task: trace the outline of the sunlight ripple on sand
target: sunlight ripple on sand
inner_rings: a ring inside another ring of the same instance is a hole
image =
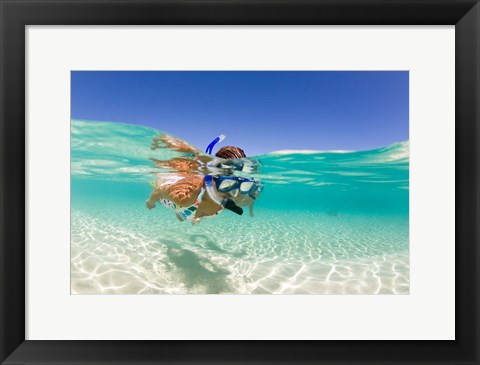
[[[388,221],[369,222],[363,231],[358,229],[358,217],[330,217],[325,215],[295,222],[295,215],[273,217],[260,209],[254,219],[224,214],[215,219],[207,220],[197,227],[178,222],[170,215],[157,209],[139,216],[131,217],[127,210],[118,209],[119,215],[113,219],[93,217],[79,210],[72,211],[71,294],[163,294],[212,293],[250,294],[409,294],[409,282],[408,233],[394,232],[395,222],[388,226]],[[348,222],[357,227],[353,241]]]

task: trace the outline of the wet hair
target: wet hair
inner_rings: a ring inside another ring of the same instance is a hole
[[[245,152],[241,149],[237,147],[231,146],[225,146],[227,147],[223,147],[214,155],[216,156],[225,159],[231,159],[244,158],[246,157]]]

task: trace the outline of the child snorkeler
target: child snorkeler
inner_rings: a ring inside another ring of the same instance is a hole
[[[253,205],[255,200],[259,195],[263,186],[253,179],[230,175],[218,175],[218,170],[223,171],[218,166],[229,166],[228,160],[246,158],[244,151],[237,147],[230,146],[221,148],[215,156],[219,158],[215,160],[208,156],[203,155],[194,147],[181,140],[168,136],[161,136],[151,145],[158,149],[160,140],[166,146],[176,151],[195,156],[195,159],[189,158],[175,158],[168,161],[155,161],[159,167],[165,167],[175,171],[174,173],[159,173],[155,188],[146,203],[148,209],[154,208],[157,201],[174,211],[179,221],[189,221],[195,224],[200,222],[204,217],[214,217],[225,209],[232,211],[239,215],[243,214],[243,206],[249,206],[250,216],[253,216]],[[212,169],[217,171],[216,175],[211,173]],[[206,152],[213,148],[211,143]],[[239,164],[232,164],[234,169]]]

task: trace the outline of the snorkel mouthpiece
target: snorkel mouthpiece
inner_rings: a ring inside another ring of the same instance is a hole
[[[212,150],[215,145],[219,142],[223,141],[226,137],[225,135],[221,134],[212,141],[207,147],[205,152],[209,154],[212,154]]]
[[[212,175],[206,175],[204,179],[206,190],[211,199],[219,205],[225,209],[227,209],[239,215],[243,215],[243,209],[235,204],[232,199],[221,199],[216,193],[213,186],[214,184]]]
[[[226,203],[224,207],[229,210],[239,215],[242,215],[243,213],[243,209],[235,204],[230,198]]]

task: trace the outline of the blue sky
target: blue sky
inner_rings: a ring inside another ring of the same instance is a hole
[[[409,138],[409,77],[407,71],[360,71],[356,72],[330,71],[228,71],[224,72],[208,71],[72,71],[72,92],[71,109],[72,119],[119,122],[149,126],[184,139],[203,150],[219,134],[224,134],[228,137],[213,150],[225,145],[235,145],[243,148],[248,156],[287,149],[340,150],[364,150],[386,146]]]

